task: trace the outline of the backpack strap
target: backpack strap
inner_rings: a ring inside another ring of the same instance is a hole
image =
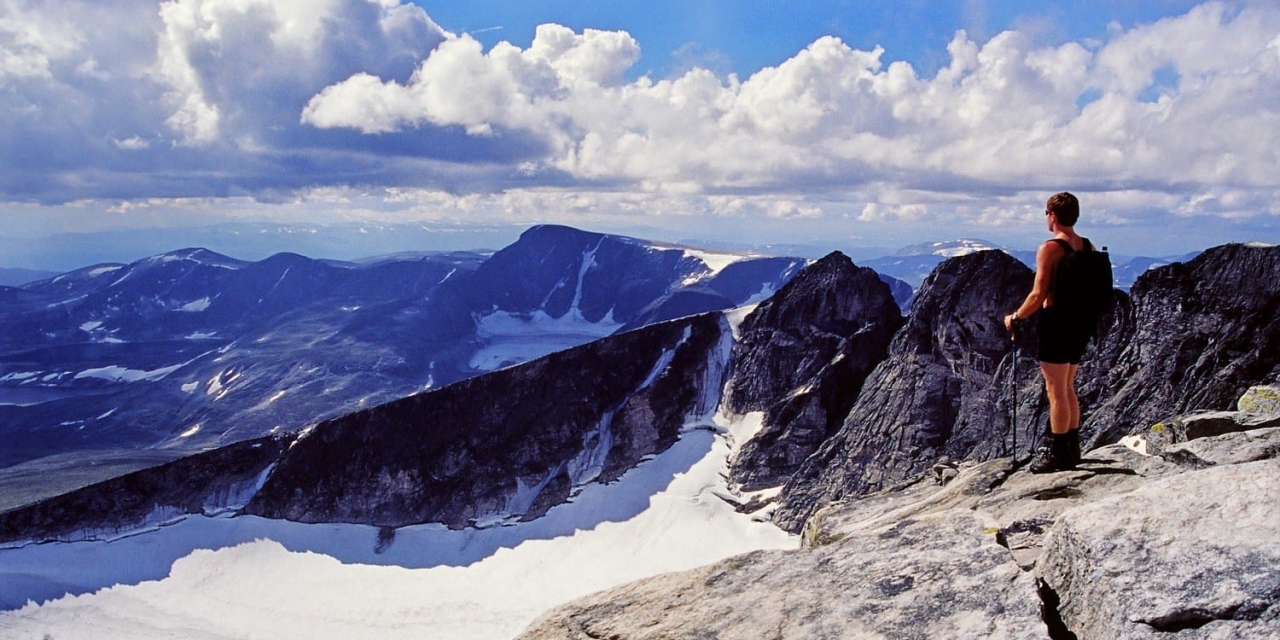
[[[1049,241],[1059,244],[1068,255],[1075,253],[1075,251],[1068,241],[1058,238],[1053,238]],[[1086,241],[1086,247],[1087,245],[1087,239]]]
[[[1072,247],[1068,241],[1058,238],[1053,238],[1049,240],[1060,245],[1068,255],[1076,252],[1076,250]],[[1089,239],[1082,237],[1083,243],[1083,247],[1081,251],[1093,251],[1095,250]]]

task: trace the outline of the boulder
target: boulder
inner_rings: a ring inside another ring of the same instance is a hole
[[[1237,402],[1237,410],[1244,413],[1248,413],[1268,415],[1280,415],[1280,386],[1274,385],[1261,385],[1252,387],[1245,392]]]
[[[1149,455],[1163,455],[1180,444],[1226,434],[1280,427],[1280,414],[1272,415],[1245,413],[1234,411],[1216,411],[1181,416],[1133,430],[1123,441],[1127,446],[1135,447],[1142,453]]]
[[[1059,611],[1066,626],[1080,638],[1137,639],[1162,638],[1275,638],[1280,624],[1280,519],[1273,508],[1280,503],[1280,460],[1269,460],[1197,470],[1160,480],[1126,494],[1101,500],[1061,514],[1050,535],[1036,572],[1059,601]]]
[[[1243,463],[1280,457],[1280,427],[1267,428],[1226,434],[1218,437],[1200,439],[1170,446],[1161,456],[1167,460],[1198,467]]]

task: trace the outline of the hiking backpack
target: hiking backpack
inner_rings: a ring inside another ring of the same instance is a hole
[[[1108,252],[1096,250],[1086,237],[1083,250],[1075,251],[1066,240],[1054,239],[1066,252],[1056,268],[1054,276],[1053,295],[1054,306],[1071,315],[1074,320],[1087,328],[1090,338],[1098,333],[1098,326],[1102,318],[1111,307],[1113,292],[1113,281],[1111,265]]]

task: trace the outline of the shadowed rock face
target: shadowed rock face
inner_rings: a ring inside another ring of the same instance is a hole
[[[1033,273],[1014,259],[996,252],[985,252],[945,261],[922,286],[906,324],[894,338],[887,358],[872,374],[840,430],[810,457],[784,489],[774,521],[794,531],[823,503],[892,487],[911,479],[941,458],[985,460],[1010,452],[1010,342],[999,321],[1029,290]],[[1076,381],[1084,417],[1084,434],[1093,446],[1112,443],[1131,431],[1191,410],[1228,410],[1248,387],[1280,378],[1280,247],[1229,245],[1208,250],[1192,261],[1155,269],[1138,280],[1128,296],[1118,292],[1099,339],[1092,341]],[[1018,450],[1024,454],[1047,422],[1047,405],[1034,356],[1038,339],[1029,326],[1018,350],[1016,384]]]
[[[0,514],[0,541],[99,537],[144,526],[153,520],[216,509],[309,522],[343,522],[390,526],[437,522],[456,527],[496,521],[537,518],[587,482],[611,482],[649,455],[663,452],[677,440],[682,428],[708,418],[715,410],[729,354],[729,330],[721,314],[708,314],[638,329],[446,387],[318,424],[306,433],[239,443],[104,482]]]
[[[1249,386],[1280,379],[1280,248],[1234,244],[1209,249],[1195,259],[1152,270],[1137,280],[1114,330],[1107,334],[1099,349],[1104,360],[1094,374],[1099,407],[1085,416],[1084,435],[1094,445],[1116,442],[1127,433],[1178,414],[1198,410],[1228,410]]]
[[[238,443],[125,475],[21,508],[0,514],[0,543],[23,539],[45,540],[89,538],[112,535],[147,524],[149,520],[159,521],[180,515],[241,508],[256,490],[262,475],[286,448],[291,439],[270,437]]]
[[[766,411],[761,431],[742,447],[731,468],[731,479],[747,491],[782,484],[819,445],[838,429],[860,391],[867,375],[885,357],[890,339],[903,322],[888,285],[871,269],[857,267],[845,256],[836,251],[811,265],[744,319],[734,351],[734,370],[728,398],[729,407],[735,412]]]
[[[887,359],[872,373],[840,429],[813,454],[785,486],[774,521],[787,530],[798,531],[809,515],[828,502],[888,488],[911,479],[944,456],[961,459],[973,454],[994,456],[1007,436],[1009,420],[999,397],[1008,390],[1003,384],[1001,363],[1011,351],[1011,341],[1001,322],[1002,316],[1019,303],[1031,286],[1032,272],[1014,258],[999,251],[984,251],[946,261],[926,280],[916,298],[906,325],[894,336]],[[1022,367],[1024,380],[1031,377],[1030,363]]]
[[[675,442],[689,415],[708,409],[700,404],[707,384],[718,390],[718,353],[725,327],[716,313],[621,334],[528,363],[321,424],[291,447],[245,512],[305,522],[350,522],[392,527],[436,521],[457,528],[494,519],[534,518],[567,499],[575,487],[594,480],[611,482],[647,455],[659,453]]]

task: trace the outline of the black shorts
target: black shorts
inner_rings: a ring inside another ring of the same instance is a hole
[[[1038,361],[1057,364],[1080,364],[1088,342],[1089,334],[1083,323],[1074,320],[1053,307],[1041,309],[1037,316],[1037,330],[1039,342]]]

